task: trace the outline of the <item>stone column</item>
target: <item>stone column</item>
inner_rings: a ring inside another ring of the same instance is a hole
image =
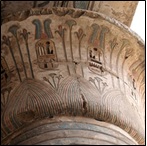
[[[15,137],[13,137],[13,135],[8,136],[7,143],[9,143],[9,145],[137,145],[137,143],[129,134],[125,132],[121,129],[120,128],[109,123],[94,120],[94,119],[82,117],[71,117],[59,116],[49,119],[45,119],[33,122],[32,124],[29,124],[20,130],[15,133]],[[11,141],[9,140],[12,139]]]
[[[38,8],[16,13],[15,17],[6,17],[3,22],[1,29],[2,33],[1,38],[1,81],[2,85],[1,92],[1,118],[1,143],[13,145],[18,144],[94,144],[94,143],[102,145],[109,144],[125,145],[138,144],[145,144],[145,123],[144,125],[145,105],[145,49],[144,42],[125,25],[114,19],[100,13],[80,9],[68,8],[54,7],[52,8]]]

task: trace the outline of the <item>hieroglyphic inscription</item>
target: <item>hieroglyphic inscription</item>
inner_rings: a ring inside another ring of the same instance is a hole
[[[93,83],[96,88],[101,94],[104,93],[105,88],[108,86],[106,82],[102,82],[104,81],[100,78],[99,77],[95,77],[94,79],[90,77],[89,76],[89,81]]]
[[[36,50],[38,65],[40,68],[45,69],[54,69],[58,67],[57,58],[56,50],[55,45],[53,41],[48,39],[42,39],[38,41],[35,46]]]
[[[58,89],[59,88],[60,80],[64,77],[62,75],[58,75],[55,73],[51,73],[50,75],[49,73],[49,78],[45,77],[43,77],[43,80],[49,83],[54,89]]]

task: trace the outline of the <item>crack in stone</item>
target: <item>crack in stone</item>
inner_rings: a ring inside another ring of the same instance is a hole
[[[84,96],[81,91],[80,87],[80,83],[79,78],[81,77],[77,77],[77,80],[79,88],[79,92],[81,96],[82,100],[82,108],[83,108],[82,112],[83,116],[86,115],[87,111],[87,102]]]
[[[83,94],[81,94],[81,97],[83,101],[83,114],[85,115],[87,112],[87,103],[85,99]]]

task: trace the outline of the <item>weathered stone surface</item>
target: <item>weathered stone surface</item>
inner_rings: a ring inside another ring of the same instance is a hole
[[[112,18],[116,18],[114,19],[118,20],[124,24],[128,26],[130,26],[136,9],[138,2],[139,1],[99,1],[99,5],[98,2],[95,2],[94,6],[92,10],[98,12],[102,13]]]
[[[128,26],[130,26],[136,9],[138,2],[139,1],[1,1],[2,15],[2,19],[3,19],[7,16],[11,17],[15,17],[15,16],[11,13],[15,13],[19,11],[24,11],[28,10],[32,8],[38,8],[45,7],[43,8],[61,7],[67,7],[81,9],[89,10],[99,12],[104,14],[108,16],[116,19]],[[27,12],[21,15],[23,15],[24,18],[26,14],[27,16]],[[17,15],[16,17],[17,18]]]
[[[1,81],[2,85],[1,92],[2,97],[1,100],[2,107],[1,111],[2,115],[2,140],[5,141],[10,134],[15,135],[14,131],[18,131],[23,127],[37,120],[60,115],[80,116],[93,118],[113,124],[119,127],[128,133],[140,144],[144,144],[144,132],[145,86],[145,53],[143,41],[127,27],[117,21],[99,13],[88,11],[64,8],[42,9],[37,8],[27,11],[28,16],[22,17],[21,13],[17,13],[17,17],[12,20],[4,20],[5,23],[1,26],[2,33],[1,38],[2,42],[1,47]],[[73,143],[76,142],[74,138]]]
[[[79,144],[88,144],[88,145],[92,144],[97,145],[101,144],[104,145],[104,144],[109,145],[136,145],[137,143],[125,132],[119,128],[115,126],[108,123],[102,122],[97,121],[93,119],[81,117],[54,117],[51,119],[47,119],[43,120],[35,121],[30,125],[28,125],[24,128],[18,131],[13,138],[11,135],[6,141],[5,139],[4,144],[16,145],[45,145],[49,144],[50,145],[54,145],[58,144],[65,145],[70,144],[70,145],[74,144],[78,145]]]

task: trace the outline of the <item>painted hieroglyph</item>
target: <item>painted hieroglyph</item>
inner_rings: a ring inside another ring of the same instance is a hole
[[[142,41],[123,25],[116,21],[106,17],[104,15],[88,11],[63,8],[54,8],[52,9],[32,9],[29,13],[29,17],[22,21],[19,21],[19,16],[17,21],[10,21],[2,25],[1,46],[1,53],[3,53],[1,69],[2,97],[1,102],[3,106],[1,111],[3,117],[2,126],[2,137],[3,139],[15,129],[16,130],[24,124],[40,118],[49,117],[56,115],[64,115],[64,114],[89,116],[99,120],[109,122],[120,127],[126,131],[140,143],[144,142],[144,129],[143,125],[144,117],[143,113],[145,100],[144,94],[145,76],[145,66],[144,45]],[[26,115],[26,112],[30,113],[27,119],[22,120],[21,115]],[[12,109],[8,107],[13,107]]]

